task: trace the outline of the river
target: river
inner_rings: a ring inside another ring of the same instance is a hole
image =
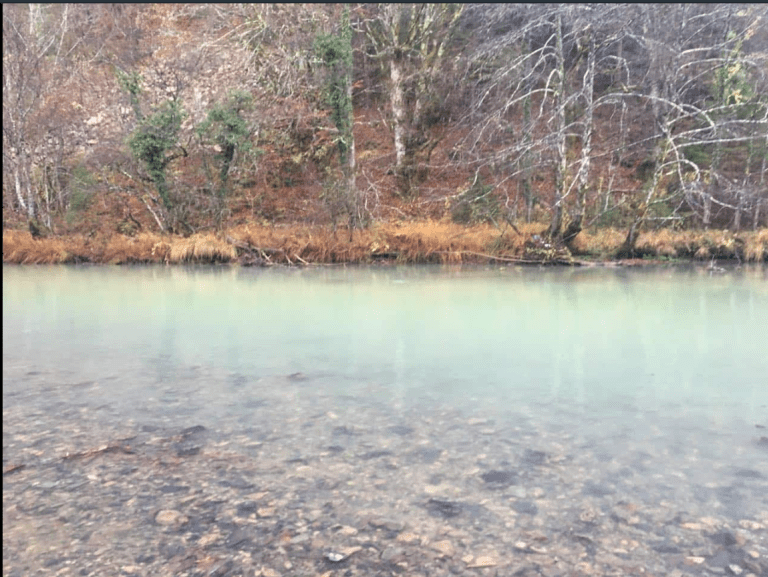
[[[519,527],[545,529],[563,520],[552,503],[584,499],[573,515],[582,520],[587,509],[615,520],[623,502],[650,513],[639,521],[627,513],[625,526],[698,524],[705,536],[739,523],[754,528],[763,547],[768,519],[768,271],[760,267],[730,268],[719,274],[694,265],[629,268],[407,267],[336,267],[261,269],[230,267],[3,267],[3,350],[4,468],[31,458],[20,423],[62,432],[79,420],[107,437],[120,431],[203,427],[237,453],[308,463],[339,453],[349,459],[388,462],[394,479],[407,477],[409,463],[430,469],[399,489],[398,497],[413,503],[470,503],[476,494],[485,508],[510,507]],[[37,441],[40,458],[54,458],[67,444],[51,435]],[[681,559],[655,562],[666,571],[698,556],[678,544],[667,551]],[[366,489],[351,485],[339,493],[349,501],[364,500]],[[646,544],[663,559],[666,550]],[[736,558],[719,559],[722,569]],[[504,546],[492,554],[504,558]]]

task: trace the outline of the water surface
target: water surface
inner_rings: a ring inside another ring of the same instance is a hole
[[[217,267],[3,267],[3,405],[39,415],[66,414],[69,407],[88,412],[105,423],[197,425],[249,436],[267,421],[277,431],[289,414],[305,426],[321,413],[340,420],[375,410],[382,416],[382,436],[391,428],[429,427],[430,418],[452,416],[458,426],[486,423],[483,433],[496,441],[524,428],[529,450],[558,448],[571,459],[583,454],[590,464],[583,472],[607,495],[619,486],[626,497],[651,502],[672,494],[691,515],[717,513],[737,519],[768,517],[766,449],[761,441],[768,423],[768,285],[765,268],[739,268],[717,275],[696,267],[624,269],[447,268],[443,267],[264,269]],[[462,456],[468,467],[505,468],[501,455]],[[461,453],[465,438],[445,439],[441,450]]]

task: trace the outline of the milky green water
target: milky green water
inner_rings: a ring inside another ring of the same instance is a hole
[[[702,267],[627,269],[444,268],[440,267],[283,269],[123,267],[3,267],[3,413],[29,415],[30,424],[60,413],[63,423],[82,410],[111,428],[134,424],[190,426],[200,424],[215,430],[247,433],[265,425],[279,432],[281,419],[312,423],[319,413],[347,416],[373,408],[392,421],[386,426],[443,424],[454,415],[458,423],[491,422],[495,431],[512,430],[525,422],[549,449],[582,454],[595,470],[641,467],[643,483],[627,485],[628,496],[653,504],[679,486],[688,487],[683,507],[702,516],[715,509],[736,518],[768,516],[768,277],[766,268],[733,269],[715,276]],[[555,438],[570,439],[561,448]]]
[[[765,420],[768,391],[768,286],[765,269],[734,270],[718,276],[696,268],[617,269],[381,268],[324,268],[304,270],[270,270],[227,268],[136,268],[3,267],[3,351],[5,384],[13,389],[16,372],[64,371],[70,381],[110,378],[116,387],[102,394],[133,398],[149,394],[158,383],[170,383],[193,369],[219,375],[220,382],[207,382],[209,401],[231,393],[231,383],[302,373],[322,387],[343,394],[346,388],[375,381],[383,395],[404,404],[439,397],[455,402],[544,402],[599,412],[623,409],[700,412],[703,418]]]

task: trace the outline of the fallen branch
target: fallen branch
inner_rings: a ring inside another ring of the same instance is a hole
[[[238,248],[245,250],[254,254],[255,250],[251,246],[245,243],[238,241],[230,236],[225,237],[226,242]]]
[[[239,241],[230,236],[225,236],[225,241],[232,245],[249,253],[253,256],[259,259],[260,264],[265,265],[275,265],[268,254],[285,253],[284,249],[276,248],[267,248],[257,247],[250,244]],[[285,257],[291,265],[292,264],[286,253]]]
[[[10,466],[6,469],[3,472],[3,476],[23,470],[27,466],[24,464],[16,464]]]
[[[465,254],[482,257],[492,260],[506,262],[510,262],[522,264],[557,264],[578,265],[583,264],[579,261],[573,261],[561,259],[545,260],[541,260],[527,259],[515,257],[506,257],[496,256],[488,254],[465,250],[458,251],[434,251],[434,253],[441,254]]]
[[[254,246],[250,244],[239,241],[230,236],[225,237],[226,242],[227,242],[238,248],[251,252],[268,253],[285,253],[284,249],[279,248],[259,247]]]
[[[134,452],[130,446],[116,443],[115,444],[111,444],[81,452],[73,453],[66,453],[62,458],[62,460],[71,460],[90,457],[105,453],[122,452],[128,454],[133,454]]]

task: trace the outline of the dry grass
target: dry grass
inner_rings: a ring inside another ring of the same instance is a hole
[[[407,262],[416,262],[438,260],[444,263],[456,263],[476,261],[486,255],[510,258],[520,257],[524,250],[524,242],[533,234],[541,233],[542,225],[526,225],[520,228],[521,236],[511,229],[501,230],[486,224],[469,227],[446,221],[429,221],[392,225],[383,225],[380,230],[387,244],[393,245]]]
[[[27,232],[7,230],[3,232],[3,260],[7,263],[30,264],[49,264],[87,262],[118,264],[129,263],[200,263],[259,262],[266,264],[349,263],[369,263],[381,260],[393,260],[403,263],[456,263],[486,262],[490,259],[518,259],[525,253],[525,243],[533,234],[542,234],[546,227],[542,223],[518,226],[521,235],[509,228],[501,230],[489,225],[464,226],[445,220],[396,223],[378,223],[365,230],[355,230],[351,237],[346,229],[336,231],[326,226],[276,226],[242,225],[220,235],[205,232],[186,238],[147,233],[132,237],[117,235],[99,238],[86,238],[81,236],[35,239]],[[756,262],[768,261],[768,230],[735,234],[728,231],[681,231],[661,230],[641,233],[636,246],[642,255],[659,258],[736,258]],[[576,238],[575,247],[578,252],[604,259],[612,257],[624,241],[626,231],[602,228],[596,232],[584,231]]]
[[[381,259],[394,259],[406,263],[452,263],[475,262],[487,260],[488,256],[505,257],[516,257],[522,253],[525,239],[532,233],[528,229],[540,234],[541,224],[523,227],[521,236],[511,230],[501,231],[489,225],[466,227],[447,221],[420,221],[409,223],[380,223],[353,233],[351,239],[348,231],[340,230],[335,233],[329,227],[262,227],[244,226],[232,230],[230,234],[233,239],[252,248],[254,252],[272,262],[290,263],[303,262],[328,263],[366,263]]]
[[[745,238],[744,257],[747,261],[756,262],[763,262],[768,261],[768,229],[763,229],[752,233],[748,233]]]
[[[637,248],[639,252],[657,257],[674,258],[685,256],[689,253],[692,246],[693,238],[689,231],[683,231],[679,232],[663,229],[658,231],[641,233],[637,242]]]
[[[121,235],[113,235],[107,242],[103,252],[102,261],[112,264],[137,263],[159,263],[166,262],[170,249],[170,244],[167,238],[152,233],[142,233],[133,238]]]
[[[753,232],[748,231],[737,234],[731,231],[715,230],[702,231],[698,230],[679,231],[662,230],[643,233],[638,240],[637,247],[642,253],[660,257],[681,258],[691,258],[703,260],[712,258],[733,259],[737,258],[755,262],[765,261],[768,254],[768,231],[764,230]]]
[[[578,235],[574,241],[574,249],[580,254],[587,254],[596,256],[600,258],[609,258],[615,253],[625,240],[626,232],[613,229],[599,229],[596,231],[583,231]]]
[[[150,233],[144,233],[132,238],[119,235],[112,236],[106,244],[100,261],[113,264],[132,263],[224,263],[237,261],[237,249],[231,244],[211,233],[198,234],[187,238],[166,236]]]
[[[659,258],[708,260],[712,258],[733,259],[739,258],[751,262],[762,262],[768,260],[768,230],[734,232],[719,230],[691,230],[675,231],[666,229],[655,231],[647,231],[640,234],[636,245],[639,253],[646,256]],[[622,244],[626,236],[626,231],[613,229],[602,229],[595,232],[582,232],[576,240],[576,246],[579,251],[605,258],[615,253]]]
[[[73,257],[67,250],[68,242],[60,239],[34,239],[29,232],[13,231],[3,231],[3,261],[18,264],[59,264],[73,261]]]
[[[203,234],[181,239],[174,239],[170,246],[170,250],[167,255],[167,262],[174,263],[194,262],[203,263],[231,262],[237,260],[237,249],[231,244],[218,238],[212,234]]]

